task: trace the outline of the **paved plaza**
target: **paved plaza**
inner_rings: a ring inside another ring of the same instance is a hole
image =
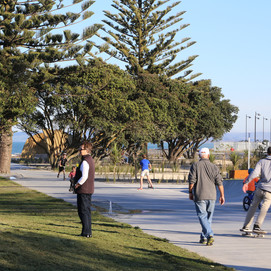
[[[224,182],[226,201],[225,206],[220,206],[217,202],[213,223],[213,228],[215,235],[215,245],[210,247],[198,244],[199,238],[199,234],[201,229],[195,213],[193,202],[188,199],[188,192],[187,185],[177,184],[156,184],[154,190],[148,188],[145,180],[143,190],[138,191],[139,183],[111,183],[95,181],[95,192],[93,196],[93,203],[108,208],[106,214],[118,221],[127,223],[133,226],[137,226],[147,233],[159,237],[168,239],[171,243],[199,254],[224,265],[235,268],[236,270],[253,271],[260,271],[271,270],[271,262],[269,262],[271,241],[271,225],[270,212],[267,216],[263,228],[269,232],[264,238],[254,238],[242,237],[239,230],[244,221],[246,213],[242,207],[242,200],[244,196],[242,189],[242,181],[238,180],[226,180]],[[76,196],[68,191],[69,186],[69,182],[56,178],[57,173],[47,170],[32,170],[18,166],[12,165],[11,179],[22,185],[54,197],[62,199],[76,205]],[[95,239],[95,227],[92,232]]]

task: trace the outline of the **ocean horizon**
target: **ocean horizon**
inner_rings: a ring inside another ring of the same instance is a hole
[[[25,142],[13,142],[12,147],[12,154],[21,154],[24,146]],[[210,149],[212,149],[214,147],[214,143],[210,142],[208,142],[204,144],[200,147],[206,147]],[[157,144],[153,144],[149,143],[148,145],[148,149],[158,149],[158,148]]]

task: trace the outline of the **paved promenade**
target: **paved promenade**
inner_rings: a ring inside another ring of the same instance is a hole
[[[271,238],[271,225],[270,212],[267,216],[263,228],[269,232],[264,238],[252,238],[242,237],[239,230],[243,223],[246,213],[242,207],[242,199],[244,195],[241,190],[242,186],[242,181],[225,181],[224,183],[226,198],[226,203],[223,207],[217,204],[214,217],[213,228],[215,235],[215,242],[214,246],[209,247],[199,244],[199,234],[201,229],[195,213],[193,202],[188,199],[188,194],[187,185],[167,184],[162,184],[156,185],[154,190],[150,189],[145,189],[137,192],[138,184],[95,182],[95,193],[93,197],[94,204],[98,204],[110,209],[110,200],[112,204],[112,214],[109,209],[109,215],[118,221],[127,223],[133,226],[138,226],[145,232],[163,238],[167,238],[171,243],[197,253],[214,261],[239,270],[250,271],[264,271],[271,270],[270,254]],[[22,185],[57,198],[61,198],[70,203],[76,204],[76,195],[68,192],[69,182],[56,178],[56,173],[51,171],[22,169],[13,165],[12,168],[11,176],[15,177],[14,181]],[[95,239],[95,228],[93,234]],[[147,187],[145,180],[144,186]],[[129,210],[133,211],[133,215]]]

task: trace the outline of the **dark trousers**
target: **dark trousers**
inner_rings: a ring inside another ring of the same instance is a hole
[[[77,202],[78,214],[82,224],[82,231],[81,235],[83,236],[90,235],[92,234],[91,227],[91,194],[77,194]]]

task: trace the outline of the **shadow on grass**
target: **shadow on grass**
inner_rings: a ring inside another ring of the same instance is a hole
[[[5,234],[0,233],[0,238],[1,244],[5,244],[0,250],[0,270],[12,270],[21,271],[25,270],[32,271],[50,271],[56,270],[61,271],[78,270],[82,271],[99,270],[184,270],[189,266],[189,270],[209,270],[212,266],[221,267],[220,265],[214,264],[203,260],[193,259],[190,257],[177,256],[160,249],[148,249],[140,247],[130,246],[124,246],[124,250],[118,248],[117,244],[112,243],[107,246],[106,241],[102,241],[94,238],[90,239],[79,237],[67,238],[51,236],[46,234],[42,234],[30,232],[5,232]]]
[[[111,223],[95,222],[91,223],[94,225],[97,225],[105,227],[109,227],[124,228],[131,228],[133,227],[127,224]]]

